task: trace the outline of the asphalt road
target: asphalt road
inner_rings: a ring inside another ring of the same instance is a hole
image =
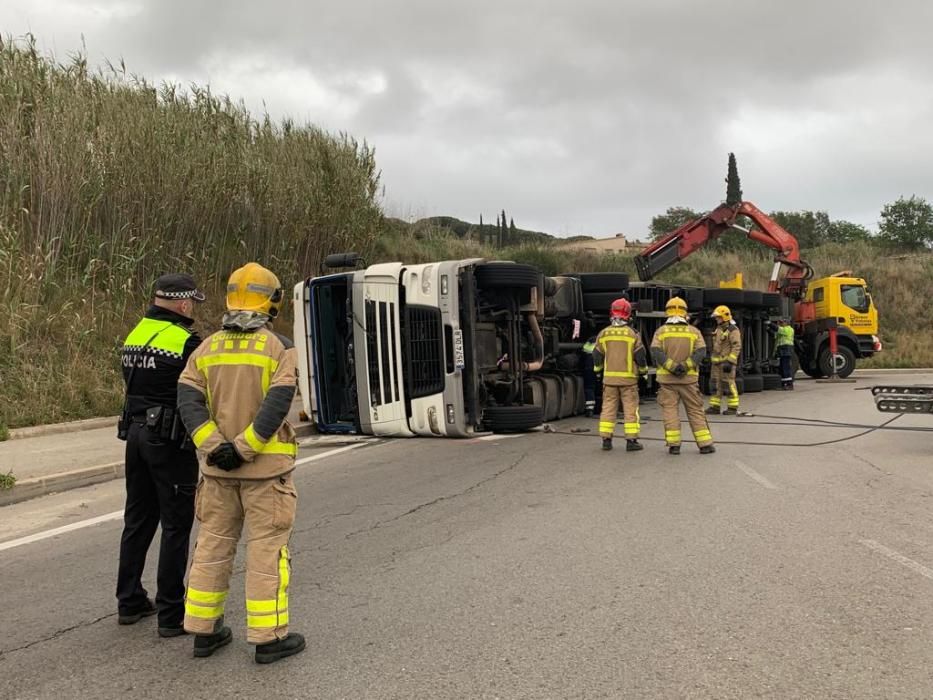
[[[593,434],[537,434],[472,441],[413,440],[380,442],[330,455],[299,467],[300,511],[291,547],[294,567],[290,606],[293,628],[308,636],[307,652],[267,668],[254,665],[245,639],[241,557],[227,607],[236,640],[210,660],[191,659],[190,638],[159,640],[152,617],[133,627],[117,626],[113,593],[120,522],[115,519],[34,541],[20,539],[119,510],[121,481],[0,508],[0,695],[4,698],[897,698],[933,698],[933,432],[878,431],[848,442],[809,448],[721,444],[715,456],[700,456],[692,445],[673,458],[655,441],[640,454],[602,453]],[[856,385],[831,386],[800,382],[798,392],[745,396],[745,406],[759,413],[881,423],[867,391],[870,376]],[[851,436],[856,430],[827,427],[778,426],[762,418],[719,418],[712,430],[718,441],[808,443]],[[647,437],[662,435],[657,407],[642,407]],[[930,417],[908,417],[891,426],[933,427]],[[555,428],[595,427],[595,421],[576,419],[555,424]]]

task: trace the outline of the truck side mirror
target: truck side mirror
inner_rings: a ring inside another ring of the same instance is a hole
[[[359,253],[340,253],[328,255],[323,262],[323,266],[327,268],[336,268],[357,267],[363,260]]]

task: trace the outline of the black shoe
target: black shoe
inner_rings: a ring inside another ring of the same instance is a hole
[[[637,439],[629,439],[626,443],[626,451],[631,452],[644,450],[644,446],[637,441]]]
[[[144,606],[135,610],[123,611],[118,611],[118,624],[123,625],[131,625],[136,623],[145,617],[156,614],[157,609],[152,600],[147,599]]]
[[[591,409],[586,409],[584,414],[586,418],[592,418],[594,414],[593,410]]]
[[[669,454],[674,455],[679,455],[681,452],[681,447],[678,445],[674,446],[669,446],[668,448]]]
[[[193,655],[197,658],[203,658],[211,656],[215,651],[228,644],[232,641],[232,632],[229,627],[225,626],[218,632],[207,635],[195,635],[193,649]]]
[[[306,645],[304,637],[300,634],[296,633],[289,633],[286,638],[265,644],[257,645],[255,656],[255,662],[262,664],[268,664],[288,657],[299,653],[305,649]]]
[[[699,448],[699,452],[702,454],[711,454],[716,452],[714,445],[707,445]]]
[[[602,443],[602,450],[608,451],[613,449],[612,440],[611,438],[603,438]]]
[[[159,636],[163,638],[172,638],[189,634],[184,630],[183,626],[160,626],[158,629]]]
[[[719,407],[711,407],[706,408],[705,413],[711,415],[720,415],[721,412]]]
[[[735,409],[731,408],[726,410],[724,415],[729,416],[737,416],[738,414],[738,409]]]

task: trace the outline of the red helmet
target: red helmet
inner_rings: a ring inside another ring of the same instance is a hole
[[[631,314],[632,308],[630,302],[623,297],[612,302],[610,309],[610,318],[620,318],[627,321],[631,318]]]

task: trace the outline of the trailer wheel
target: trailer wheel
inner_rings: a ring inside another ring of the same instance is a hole
[[[706,288],[703,293],[704,306],[713,307],[720,305],[742,305],[744,301],[744,293],[742,289],[718,288]]]
[[[764,390],[764,381],[762,375],[751,374],[753,375],[744,375],[744,393],[756,393]]]
[[[836,365],[836,374],[841,378],[846,378],[851,375],[855,368],[856,360],[854,353],[847,346],[839,345],[835,359]],[[818,361],[818,369],[825,376],[831,376],[833,368],[833,357],[827,345],[820,351]]]
[[[485,289],[502,288],[526,288],[537,287],[541,281],[542,275],[538,269],[529,265],[510,263],[486,263],[478,265],[475,269],[475,274],[478,286]]]
[[[486,407],[483,412],[483,420],[486,428],[493,432],[521,432],[533,429],[543,423],[543,412],[541,407],[524,405],[518,406],[506,406]]]

